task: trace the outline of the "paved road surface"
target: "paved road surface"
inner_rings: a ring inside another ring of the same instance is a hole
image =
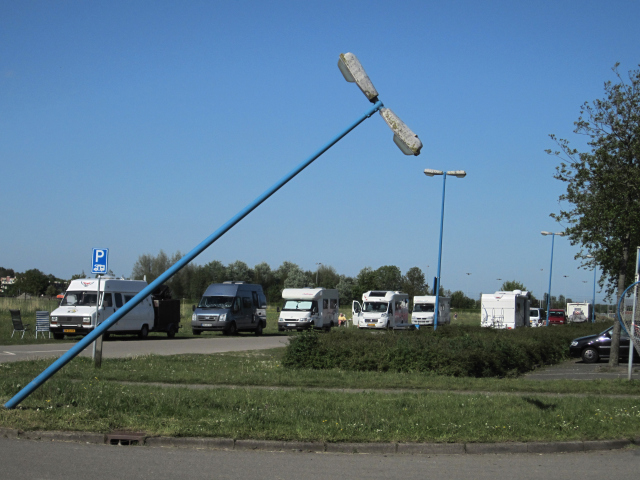
[[[163,337],[150,337],[144,340],[124,339],[109,340],[103,343],[103,358],[116,358],[148,354],[169,355],[191,353],[218,353],[222,352],[267,349],[285,346],[289,338],[285,336],[270,336],[266,335],[259,337],[252,335],[241,335],[233,337],[223,337],[219,336],[207,338],[170,339]],[[10,345],[0,347],[0,362],[18,361],[36,358],[52,358],[59,357],[72,347],[73,343],[57,343],[53,344]],[[92,347],[90,344],[80,355],[92,357]]]
[[[364,478],[368,480],[396,478],[409,479],[441,478],[449,480],[494,480],[498,478],[573,480],[629,479],[636,478],[640,467],[640,449],[635,449],[570,454],[452,455],[382,455],[245,451],[225,451],[126,446],[112,446],[0,438],[1,474],[3,478],[15,480],[88,480],[112,480],[116,478],[134,478],[138,480],[213,479],[306,479]]]
[[[624,379],[628,378],[628,366],[626,362],[621,362],[618,367],[609,367],[607,362],[603,361],[593,364],[584,363],[581,359],[571,359],[556,365],[542,368],[525,375],[524,378],[530,380],[557,380],[561,379],[584,380],[607,379]],[[634,365],[632,372],[632,379],[640,379],[640,373],[637,365]]]

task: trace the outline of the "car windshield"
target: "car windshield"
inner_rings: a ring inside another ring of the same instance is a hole
[[[539,312],[536,310],[530,310],[530,316],[535,317],[539,316]]]
[[[67,291],[60,305],[63,306],[96,306],[97,298],[97,292],[75,291]]]
[[[199,308],[220,308],[227,309],[231,308],[235,297],[227,296],[203,296],[200,301],[198,305]]]
[[[564,312],[560,311],[550,311],[549,315],[553,317],[560,317],[564,316]]]
[[[363,311],[366,312],[371,312],[382,313],[387,312],[388,306],[389,304],[385,302],[365,302],[363,307]]]
[[[415,304],[414,307],[413,311],[416,312],[434,312],[434,305],[432,304]]]
[[[311,311],[312,307],[315,302],[308,300],[287,300],[282,310],[285,311]]]

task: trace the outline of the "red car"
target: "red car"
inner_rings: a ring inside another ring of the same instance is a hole
[[[549,325],[561,325],[567,323],[567,318],[565,310],[561,309],[550,309],[548,315]]]

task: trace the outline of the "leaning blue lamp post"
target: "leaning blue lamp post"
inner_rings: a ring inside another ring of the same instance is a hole
[[[550,325],[549,324],[549,314],[551,303],[551,284],[552,274],[553,256],[554,240],[556,235],[560,236],[564,236],[565,234],[561,232],[557,233],[548,232],[546,231],[542,231],[541,234],[545,236],[552,235],[551,258],[550,269],[549,282],[547,302],[547,317],[546,326]]]
[[[462,170],[442,172],[442,171],[431,169],[425,169],[424,171],[425,175],[432,177],[438,175],[443,175],[443,188],[442,199],[441,216],[440,229],[439,244],[438,263],[435,290],[436,300],[434,316],[434,329],[436,331],[439,312],[439,291],[441,283],[440,277],[441,273],[442,240],[443,236],[443,221],[444,215],[445,193],[447,175],[454,176],[458,178],[463,178],[466,176],[466,172]]]
[[[351,53],[340,54],[338,66],[347,82],[355,82],[373,105],[353,123],[292,170],[193,249],[134,297],[116,312],[87,335],[34,379],[5,404],[5,408],[13,408],[17,405],[125,315],[161,285],[169,279],[266,200],[361,123],[378,111],[393,132],[393,140],[405,155],[419,155],[422,145],[418,137],[390,110],[386,108],[378,98],[378,93],[356,56]]]

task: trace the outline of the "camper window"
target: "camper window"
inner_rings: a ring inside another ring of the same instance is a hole
[[[97,297],[97,293],[93,292],[75,291],[67,291],[61,303],[61,306],[96,306]]]
[[[234,302],[233,304],[232,311],[233,313],[237,313],[240,312],[241,308],[241,301],[240,297],[236,297]]]
[[[370,312],[383,313],[387,312],[387,311],[389,304],[385,302],[365,302],[363,307],[363,311],[366,312]]]
[[[235,297],[225,296],[203,296],[200,301],[198,305],[199,308],[222,308],[227,309],[231,308]]]
[[[242,299],[243,303],[243,307],[246,309],[251,309],[252,305],[252,303],[251,298],[247,297],[243,297]]]
[[[120,309],[123,305],[122,294],[120,293],[114,293],[116,307]]]
[[[113,305],[112,297],[111,293],[103,293],[102,303],[101,301],[101,303],[103,307],[112,307]]]
[[[328,299],[323,299],[323,309],[328,309]]]
[[[333,309],[337,308],[337,299],[330,299],[330,308]]]
[[[282,311],[311,311],[315,306],[315,310],[317,310],[317,302],[308,300],[287,300],[284,307],[283,307]]]
[[[253,303],[254,307],[259,308],[260,305],[259,304],[258,296],[257,292],[253,291],[252,292]]]

